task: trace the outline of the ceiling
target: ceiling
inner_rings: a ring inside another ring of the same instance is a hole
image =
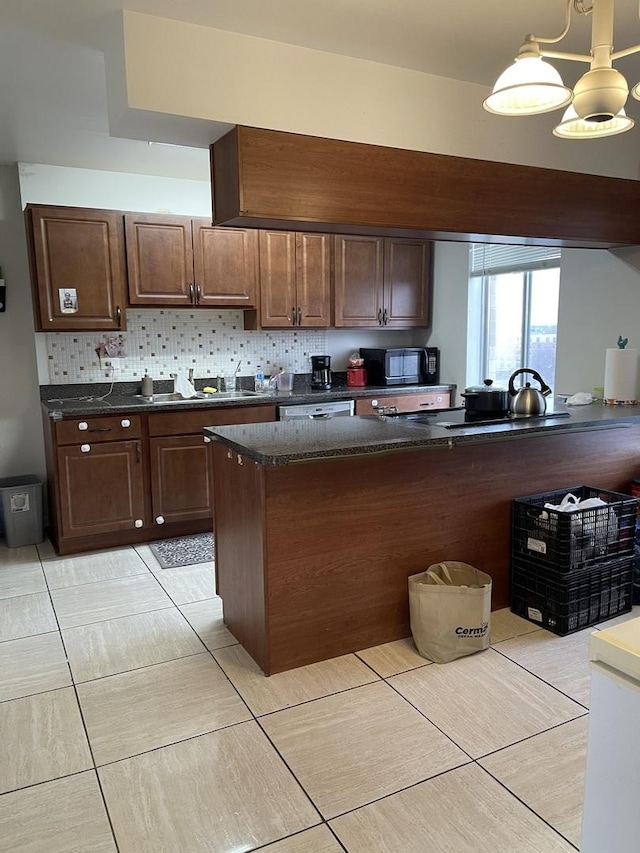
[[[564,0],[406,0],[163,0],[2,0],[0,14],[0,163],[39,163],[208,180],[208,151],[111,137],[109,133],[103,52],[109,16],[124,9],[374,61],[489,86],[512,59],[527,31],[542,36],[556,36],[564,25]],[[616,7],[615,50],[640,42],[639,0],[618,0]],[[589,52],[590,18],[574,15],[571,33],[562,42],[562,50],[582,53]],[[615,63],[633,86],[640,78],[640,57],[630,57]],[[579,63],[557,62],[557,66],[570,86],[587,67]],[[629,100],[627,111],[640,122],[640,103]]]

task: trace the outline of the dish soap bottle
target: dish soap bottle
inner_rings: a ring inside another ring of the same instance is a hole
[[[145,374],[142,380],[142,386],[141,388],[142,396],[149,397],[153,397],[153,379],[149,376],[147,371],[145,369]]]
[[[254,380],[254,387],[255,391],[262,391],[264,388],[264,374],[261,364],[257,364]]]

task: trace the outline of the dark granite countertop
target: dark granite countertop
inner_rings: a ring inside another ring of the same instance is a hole
[[[552,434],[619,428],[640,423],[640,406],[607,406],[598,402],[583,406],[555,405],[554,412],[570,414],[556,419],[518,419],[511,422],[486,425],[470,424],[455,430],[420,424],[398,418],[374,415],[335,418],[327,420],[303,420],[205,428],[205,434],[258,463],[269,465],[280,465],[317,459],[389,452],[420,448],[444,448]],[[446,418],[441,412],[439,419]]]
[[[270,403],[277,405],[355,399],[361,397],[410,394],[422,391],[455,391],[456,385],[442,384],[436,386],[416,385],[397,387],[349,387],[339,375],[330,391],[316,391],[311,388],[307,376],[296,376],[296,382],[293,392],[266,392],[258,396],[230,397],[212,395],[206,399],[195,399],[174,403],[153,404],[136,398],[140,391],[140,382],[129,382],[115,383],[112,389],[110,383],[55,385],[40,386],[41,403],[45,412],[56,419],[110,414],[140,412],[159,412],[194,409],[246,406]],[[154,382],[154,393],[170,393],[174,385],[170,380]],[[215,379],[197,379],[194,384],[198,391],[209,385],[215,386]],[[249,377],[242,377],[242,387],[249,391],[253,380]]]

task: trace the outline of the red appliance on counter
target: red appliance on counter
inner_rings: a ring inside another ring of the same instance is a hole
[[[363,367],[348,367],[346,373],[346,384],[350,387],[365,387],[367,379],[366,369]]]

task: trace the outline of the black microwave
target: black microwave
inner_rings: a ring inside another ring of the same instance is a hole
[[[405,347],[403,348],[360,348],[360,355],[364,360],[368,385],[386,386],[420,384],[435,385],[439,384],[439,350],[435,347]]]

